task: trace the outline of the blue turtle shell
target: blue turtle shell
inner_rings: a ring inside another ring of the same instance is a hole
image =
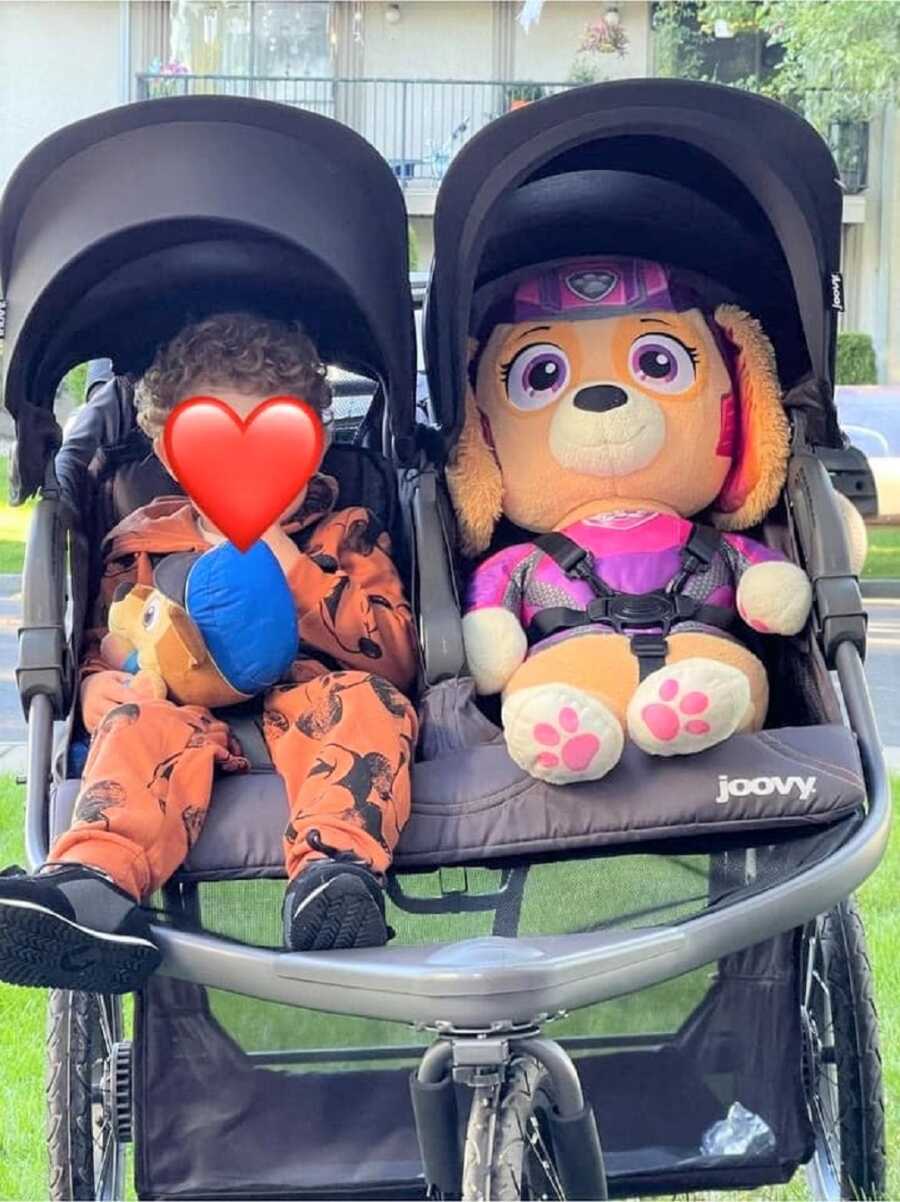
[[[266,543],[258,541],[243,553],[230,543],[223,543],[197,557],[190,568],[185,585],[185,609],[198,628],[208,651],[225,680],[238,691],[252,695],[265,690],[283,677],[297,653],[299,637],[295,602],[279,562]]]

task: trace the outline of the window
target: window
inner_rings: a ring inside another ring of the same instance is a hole
[[[326,0],[173,0],[171,11],[172,59],[189,69],[192,74],[266,77],[283,76],[303,78],[331,76],[330,5]]]

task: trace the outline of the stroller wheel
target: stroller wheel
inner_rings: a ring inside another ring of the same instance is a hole
[[[489,1198],[494,1202],[510,1202],[522,1199],[561,1200],[571,1197],[607,1198],[606,1183],[599,1146],[589,1147],[597,1139],[592,1117],[577,1127],[570,1126],[568,1147],[560,1146],[554,1132],[560,1133],[553,1119],[557,1114],[552,1081],[547,1069],[532,1055],[513,1055],[502,1083],[475,1088],[467,1130],[463,1169],[462,1198],[466,1202]],[[573,1178],[573,1166],[577,1176],[574,1194],[565,1182]],[[583,1188],[584,1181],[590,1182],[586,1193]]]
[[[88,1199],[113,1201],[124,1198],[125,1143],[131,1135],[131,1080],[130,1045],[123,1037],[122,1005],[120,996],[58,990],[49,991],[47,1039],[48,1063],[46,1086],[48,1110],[48,1142],[51,1202]]]
[[[884,1102],[877,1013],[874,1004],[872,980],[862,921],[854,901],[850,898],[808,927],[804,934],[804,970],[801,1018],[807,1107],[815,1135],[815,1152],[806,1170],[812,1196],[819,1199],[879,1199],[885,1196],[886,1183]]]

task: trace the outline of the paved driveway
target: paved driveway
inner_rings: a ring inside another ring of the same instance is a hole
[[[25,738],[24,719],[15,683],[14,671],[17,655],[17,630],[21,617],[21,578],[17,575],[0,575],[0,745],[20,741]]]

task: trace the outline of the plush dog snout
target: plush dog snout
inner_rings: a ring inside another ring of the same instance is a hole
[[[623,405],[628,401],[628,394],[621,388],[614,385],[596,385],[581,389],[575,396],[573,402],[576,408],[597,413],[605,412]]]

